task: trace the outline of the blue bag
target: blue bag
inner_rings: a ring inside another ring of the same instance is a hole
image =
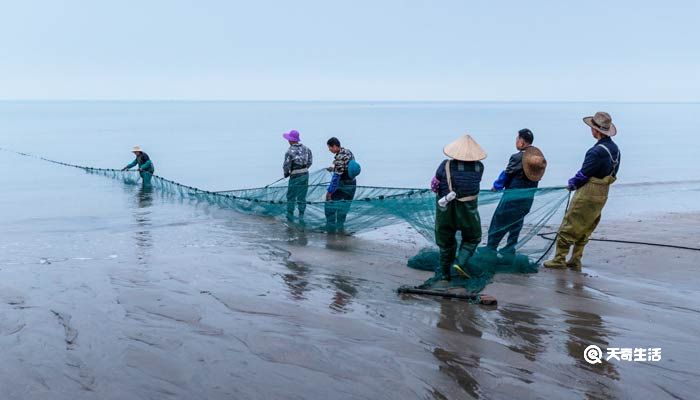
[[[351,179],[355,179],[361,172],[361,167],[359,163],[354,159],[351,159],[348,163],[347,169],[348,175]]]

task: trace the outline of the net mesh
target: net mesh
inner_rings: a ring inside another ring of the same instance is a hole
[[[492,279],[495,273],[532,273],[537,271],[538,265],[550,250],[552,241],[537,236],[556,213],[562,210],[568,198],[568,191],[562,187],[508,190],[504,192],[480,191],[478,202],[482,225],[482,243],[469,261],[470,279],[452,279],[447,286],[463,288],[470,292],[479,293]],[[328,231],[327,212],[339,211],[347,214],[343,229],[348,233],[357,233],[393,225],[408,224],[430,242],[435,244],[436,195],[429,189],[356,186],[353,201],[326,201],[325,196],[330,174],[323,169],[309,174],[303,222],[296,217],[291,221],[301,229],[316,231]],[[274,217],[285,221],[289,211],[288,190],[289,180],[285,179],[267,187],[214,192],[186,185],[153,174],[149,184],[163,196],[172,196],[251,214]],[[75,165],[17,152],[13,153],[33,157],[56,164],[81,169],[90,174],[101,175],[130,185],[143,184],[143,179],[135,172]],[[428,247],[420,250],[417,255],[408,260],[408,267],[429,271],[438,271],[439,252],[437,248]],[[504,237],[497,252],[485,245],[489,236]],[[516,227],[520,227],[517,243],[504,249],[509,233]],[[420,287],[435,288],[445,284],[437,274]],[[523,201],[530,206],[526,213],[523,207]],[[294,199],[295,211],[298,216],[298,205]],[[500,206],[498,217],[494,219],[494,214]]]

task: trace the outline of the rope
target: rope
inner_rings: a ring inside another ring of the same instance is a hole
[[[537,235],[547,240],[552,240],[552,242],[545,252],[544,252],[536,262],[535,264],[539,264],[548,254],[551,250],[555,244],[558,237],[558,231],[556,232],[551,232],[547,234],[556,234],[555,238],[554,239],[544,238],[541,233]],[[569,192],[565,209],[564,214],[567,212],[570,204],[571,196],[571,192]]]
[[[671,248],[694,251],[700,251],[700,248],[670,244],[666,244],[649,242],[633,241],[614,239],[591,238],[590,241],[608,242],[617,243],[629,244],[644,245],[650,246]],[[553,238],[545,237],[549,235],[558,234],[557,232],[547,232],[538,234],[536,235],[543,238],[543,239],[552,241],[552,243],[555,243],[557,237]]]

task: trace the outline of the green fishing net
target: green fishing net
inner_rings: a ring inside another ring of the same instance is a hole
[[[155,175],[143,180],[137,172],[79,166],[42,158],[53,163],[82,169],[88,173],[101,175],[132,185],[150,181],[150,185],[162,195],[178,197],[251,214],[276,217],[301,229],[312,231],[340,230],[352,234],[394,225],[410,226],[431,243],[435,243],[436,195],[430,189],[359,186],[341,189],[355,192],[352,201],[325,201],[330,172],[319,170],[309,174],[303,221],[298,218],[299,205],[294,199],[294,217],[288,220],[288,179],[264,187],[213,192],[175,182]],[[452,278],[448,287],[459,287],[474,293],[480,292],[492,279],[495,273],[533,273],[551,248],[552,241],[538,236],[554,215],[563,210],[569,194],[564,187],[508,190],[504,192],[480,191],[478,202],[482,225],[482,242],[468,262],[469,279]],[[426,247],[408,261],[408,267],[429,271],[437,271],[439,254],[437,248]],[[345,221],[339,225],[336,221],[329,225],[327,215],[345,214]],[[516,243],[512,239],[508,247],[508,233],[522,224]],[[440,276],[436,276],[423,283],[424,288],[437,287]],[[496,248],[486,246],[489,236],[493,238],[503,237]]]

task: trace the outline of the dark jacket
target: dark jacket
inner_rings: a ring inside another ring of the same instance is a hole
[[[620,164],[620,152],[618,147],[609,136],[597,141],[596,145],[587,151],[581,170],[584,175],[588,177],[604,178],[609,175],[617,175]],[[618,160],[617,164],[613,167],[613,160]],[[610,153],[604,148],[601,145],[605,146],[610,152]]]
[[[538,182],[528,179],[524,172],[522,161],[524,153],[524,149],[510,156],[508,164],[505,170],[499,175],[498,179],[494,182],[493,187],[499,190],[502,189],[511,189],[534,188],[538,187]]]
[[[620,168],[621,155],[618,147],[609,136],[601,139],[591,148],[587,152],[581,169],[569,180],[568,185],[570,190],[578,189],[588,182],[589,179],[593,177],[602,179],[610,175],[616,176]]]
[[[480,161],[472,162],[468,162],[456,160],[450,160],[450,169],[453,189],[457,194],[458,197],[472,196],[478,194],[480,189],[480,184],[485,166]],[[438,197],[442,197],[446,195],[450,192],[447,180],[446,167],[447,160],[444,160],[437,169],[435,176],[439,182],[438,191]]]
[[[140,170],[141,169],[150,173],[154,173],[154,166],[147,153],[141,151],[136,157],[134,161],[127,165],[127,169],[138,165]]]

